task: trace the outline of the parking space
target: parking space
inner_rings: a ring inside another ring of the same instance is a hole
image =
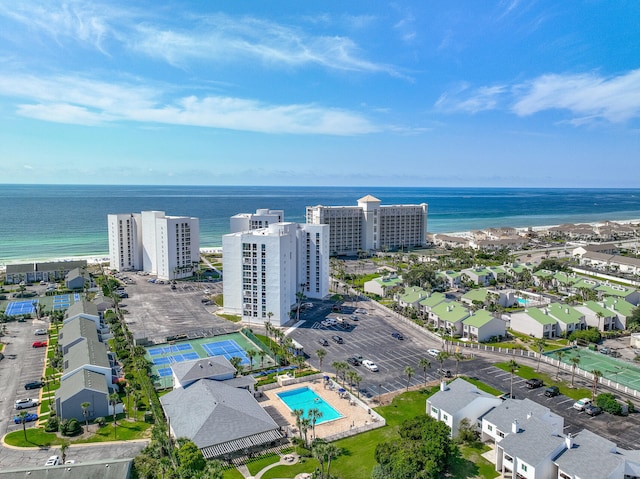
[[[427,381],[437,380],[437,368],[440,366],[434,358],[428,356],[427,349],[439,345],[422,333],[401,322],[395,321],[366,302],[346,303],[340,312],[330,310],[333,303],[314,301],[314,307],[303,312],[301,318],[304,322],[289,335],[303,346],[313,367],[319,367],[319,360],[315,352],[322,347],[328,353],[323,359],[323,370],[334,374],[332,363],[337,361],[344,362],[351,356],[361,356],[374,362],[378,367],[378,372],[373,372],[362,366],[350,366],[363,378],[360,384],[360,388],[365,396],[375,396],[406,388],[408,379],[404,369],[408,366],[414,369],[414,373],[409,382],[409,386],[424,384],[424,371],[418,364],[421,358],[428,358],[433,365],[427,372]],[[343,317],[350,326],[349,330],[343,329],[340,325],[326,326],[322,324],[326,317]],[[331,339],[336,334],[344,340],[340,345]],[[400,332],[404,339],[396,339],[392,335],[395,331]],[[329,342],[328,347],[321,344],[323,338]],[[348,319],[351,315],[356,315],[357,320]],[[360,309],[365,313],[357,313]]]
[[[20,399],[31,398],[40,399],[40,388],[25,390],[25,384],[38,381],[42,378],[47,348],[43,347],[36,348],[32,347],[34,341],[47,341],[47,336],[34,336],[34,329],[45,329],[49,326],[45,321],[35,320],[28,320],[24,322],[13,322],[7,323],[7,335],[4,339],[5,344],[4,358],[0,363],[0,435],[23,427],[20,424],[16,425],[13,420],[15,415],[21,411],[15,411],[15,402]],[[30,413],[36,413],[38,408],[32,407],[23,410]],[[31,426],[35,423],[28,423],[27,427]]]

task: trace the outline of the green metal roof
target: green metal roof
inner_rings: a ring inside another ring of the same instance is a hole
[[[554,272],[549,270],[542,269],[533,273],[534,276],[541,278],[550,278],[554,277]]]
[[[565,284],[573,284],[579,281],[582,279],[576,276],[570,275],[559,271],[554,274],[554,278],[559,282]]]
[[[588,301],[584,303],[585,306],[595,313],[601,313],[603,318],[604,317],[612,317],[616,314],[614,312],[604,307],[600,304],[598,302],[592,301]]]
[[[391,287],[402,283],[402,279],[397,276],[393,276],[395,277],[380,277],[373,279],[380,285],[386,287]]]
[[[610,296],[625,297],[632,293],[634,290],[630,288],[625,287],[621,285],[602,284],[596,288],[596,290]]]
[[[466,299],[470,301],[477,301],[484,302],[486,299],[489,292],[487,288],[480,288],[478,289],[472,289],[463,295],[462,298]]]
[[[441,302],[445,301],[446,297],[445,294],[438,292],[432,292],[429,296],[419,302],[420,305],[432,308]]]
[[[623,299],[618,298],[616,297],[608,296],[602,299],[607,308],[619,313],[626,317],[632,316],[631,315],[636,306]]]
[[[549,325],[556,324],[557,320],[551,317],[547,314],[538,308],[532,307],[534,308],[529,308],[525,311],[530,317],[538,322],[543,325]]]
[[[494,319],[494,316],[489,312],[485,310],[478,310],[471,316],[467,318],[462,321],[464,325],[480,328]]]
[[[595,280],[581,278],[580,280],[573,285],[574,288],[579,289],[583,288],[588,289],[595,289],[598,285],[598,284]]]
[[[560,321],[566,324],[577,324],[583,316],[581,313],[572,307],[564,304],[557,303],[553,303],[548,306],[549,314],[556,318]]]
[[[427,296],[427,291],[419,287],[408,287],[400,297],[401,300],[406,303],[411,304],[418,302],[421,299]]]
[[[469,311],[467,308],[456,302],[444,302],[439,304],[432,309],[432,312],[440,318],[441,320],[452,323],[455,323],[469,316]]]

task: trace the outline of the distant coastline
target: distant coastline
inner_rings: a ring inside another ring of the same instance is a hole
[[[86,260],[88,264],[97,264],[109,262],[109,257],[108,252],[101,254],[78,255],[61,257],[18,259],[0,264],[0,272],[6,271],[6,265],[19,264],[41,262],[52,262],[65,261]],[[515,230],[522,233],[531,230],[539,232],[544,231],[561,225],[559,223],[554,225],[523,227],[516,227]],[[221,252],[222,248],[218,246],[200,246],[200,253],[208,253]],[[472,235],[473,231],[465,231],[441,233],[436,233],[452,236],[468,237]],[[640,224],[640,218],[638,219],[606,220],[621,224]],[[602,225],[604,221],[596,221],[594,222],[585,222],[580,224],[588,224],[592,226]],[[488,228],[479,228],[474,231],[485,229]]]

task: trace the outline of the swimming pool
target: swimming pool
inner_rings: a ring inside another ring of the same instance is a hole
[[[519,305],[526,306],[529,302],[529,300],[528,299],[518,298],[517,297],[517,301]]]
[[[316,408],[322,412],[322,417],[317,420],[316,424],[320,424],[337,419],[343,416],[308,387],[304,387],[276,394],[280,400],[292,411],[295,409],[302,409],[304,413],[303,417],[308,417],[308,410]]]

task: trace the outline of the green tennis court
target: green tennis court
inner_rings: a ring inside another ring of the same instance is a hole
[[[640,391],[640,367],[628,362],[607,356],[601,353],[592,351],[586,348],[577,348],[575,349],[562,350],[565,354],[562,358],[562,362],[571,366],[571,358],[578,357],[580,361],[577,367],[588,372],[595,370],[602,372],[602,378],[607,379],[636,390]],[[550,357],[557,359],[555,352],[544,353]]]

